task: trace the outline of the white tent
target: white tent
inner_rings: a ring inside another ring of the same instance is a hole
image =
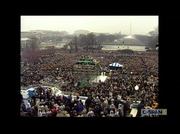
[[[34,93],[35,89],[36,88],[30,88],[26,90],[21,90],[21,95],[22,93],[23,98],[28,99],[31,95],[33,91]],[[30,92],[31,92],[31,93],[30,94]]]
[[[26,90],[28,91],[35,91],[35,88],[30,88],[28,89]]]
[[[109,67],[123,67],[123,65],[118,63],[119,62],[115,62],[111,64],[109,64]]]
[[[24,99],[28,99],[29,98],[29,94],[28,94],[27,90],[21,90],[21,94],[23,98]]]

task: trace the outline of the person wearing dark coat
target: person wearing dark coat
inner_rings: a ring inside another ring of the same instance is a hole
[[[78,104],[77,109],[77,113],[79,113],[83,111],[83,105],[82,104]]]
[[[89,108],[92,102],[92,100],[88,97],[85,102],[86,108],[88,112],[89,110]]]
[[[141,109],[145,108],[144,107],[144,101],[141,101],[141,102],[137,107],[138,112],[137,113],[136,117],[141,117]]]

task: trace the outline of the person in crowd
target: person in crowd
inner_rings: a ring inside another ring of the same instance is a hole
[[[88,114],[87,112],[87,117],[94,117],[95,115],[92,109],[90,107]]]
[[[124,105],[122,105],[121,102],[118,106],[119,115],[120,117],[124,117]]]

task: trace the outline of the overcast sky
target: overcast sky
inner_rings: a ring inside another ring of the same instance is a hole
[[[47,30],[62,31],[66,31],[70,34],[74,33],[75,30],[87,30],[91,32],[106,33],[117,33],[121,32],[123,34],[130,34],[130,23],[131,25],[131,33],[134,34],[148,34],[148,32],[154,30],[154,28],[158,26],[158,16],[21,16],[21,31],[38,30]]]

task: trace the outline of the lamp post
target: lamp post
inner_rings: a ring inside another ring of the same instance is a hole
[[[139,90],[139,86],[137,84],[135,87],[136,92],[136,96],[135,103],[137,102],[137,91]]]

